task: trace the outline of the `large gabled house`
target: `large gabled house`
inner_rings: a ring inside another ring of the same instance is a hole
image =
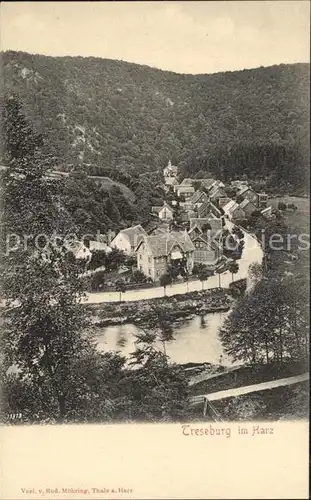
[[[190,218],[190,227],[188,233],[190,236],[190,233],[196,230],[200,233],[205,231],[207,227],[210,235],[214,239],[220,240],[222,233],[223,226],[222,224],[222,220],[218,218]]]
[[[199,226],[195,226],[189,231],[189,235],[194,246],[194,263],[201,263],[207,265],[214,265],[219,260],[223,253],[221,244],[219,240],[212,237],[212,231],[208,229],[204,230],[200,229]]]
[[[186,185],[176,185],[172,187],[174,188],[174,191],[178,197],[182,197],[186,200],[187,200],[193,195],[195,191],[194,187]]]
[[[184,178],[182,182],[181,181],[181,185],[184,185],[193,186],[194,183],[200,183],[202,187],[203,187],[207,190],[216,182],[218,182],[211,178],[201,178],[197,179],[191,178]]]
[[[249,216],[257,209],[255,204],[251,202],[248,198],[246,198],[240,203],[240,207],[244,212],[246,216]]]
[[[239,204],[234,200],[230,200],[226,205],[222,207],[226,216],[231,220],[241,219],[245,217],[245,213]]]
[[[160,218],[159,219],[165,220],[169,220],[173,219],[173,214],[174,212],[172,208],[165,202],[164,203],[162,206],[156,206],[152,207],[152,214],[156,215]]]
[[[203,203],[208,201],[208,195],[203,191],[197,190],[191,197],[189,200],[189,203],[193,204],[193,205],[196,209],[197,207],[202,205]]]
[[[146,231],[145,231],[141,225],[137,225],[120,231],[112,241],[110,246],[117,248],[123,251],[128,255],[134,254],[137,244],[139,236],[147,235]]]
[[[226,192],[222,186],[220,185],[215,185],[210,189],[209,194],[210,199],[215,202],[216,201],[218,201],[220,197],[221,198],[226,197]]]
[[[251,188],[248,186],[246,186],[244,187],[238,191],[237,196],[240,196],[244,198],[242,199],[247,199],[252,202],[255,207],[258,207],[259,197],[257,193]]]
[[[159,280],[162,275],[167,271],[169,266],[173,263],[183,262],[188,273],[192,272],[194,261],[194,246],[189,236],[186,231],[182,232],[173,232],[151,236],[146,235],[140,238],[136,249],[137,259],[137,268],[148,277],[155,281]]]

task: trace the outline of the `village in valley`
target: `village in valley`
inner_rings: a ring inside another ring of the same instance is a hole
[[[137,290],[137,285],[164,286],[176,281],[205,278],[205,280],[217,273],[221,274],[233,270],[232,276],[238,272],[238,262],[244,249],[243,232],[238,226],[240,221],[246,221],[257,214],[267,219],[273,218],[272,206],[268,206],[268,194],[255,192],[246,180],[235,180],[226,186],[222,181],[211,178],[180,178],[179,169],[169,161],[162,174],[163,182],[160,186],[166,194],[162,206],[153,206],[150,221],[145,227],[140,224],[123,229],[117,233],[110,231],[105,235],[98,235],[96,240],[90,240],[86,242],[75,242],[75,257],[86,261],[86,274],[94,274],[96,270],[89,271],[88,266],[94,253],[103,254],[103,263],[97,259],[97,272],[101,270],[102,281],[96,280],[96,291],[119,289],[130,290],[132,284]],[[105,271],[104,259],[113,249],[118,250],[124,258],[114,272]]]

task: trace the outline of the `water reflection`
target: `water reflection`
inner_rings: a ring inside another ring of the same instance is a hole
[[[224,366],[232,365],[232,361],[224,354],[222,345],[219,338],[219,330],[223,323],[228,313],[223,311],[222,313],[215,313],[202,316],[196,316],[192,319],[181,322],[173,327],[174,340],[166,342],[166,347],[167,353],[171,360],[177,363],[197,362],[198,363],[208,362],[216,364],[220,363]],[[136,339],[135,335],[139,332],[139,328],[132,324],[119,324],[121,325],[107,327],[99,329],[96,333],[96,339],[98,343],[98,349],[105,351],[111,350],[116,351],[127,357],[134,351],[136,346],[134,343]]]

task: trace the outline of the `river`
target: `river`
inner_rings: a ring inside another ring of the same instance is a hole
[[[219,313],[212,313],[201,316],[197,316],[188,320],[184,320],[173,327],[174,340],[166,343],[166,348],[167,354],[173,362],[180,364],[191,362],[198,363],[208,363],[217,364],[221,363],[225,366],[232,366],[232,361],[224,354],[222,345],[219,338],[219,330],[229,312],[223,312]],[[115,326],[101,327],[96,335],[96,340],[98,343],[98,349],[104,351],[118,351],[123,355],[127,357],[135,350],[135,334],[139,332],[139,327],[132,324],[122,324]]]
[[[197,316],[189,320],[184,320],[174,327],[174,340],[167,343],[166,350],[172,361],[181,364],[187,362],[221,364],[228,366],[233,365],[232,361],[224,354],[222,345],[219,336],[219,330],[229,312],[207,314],[203,316]],[[134,324],[123,324],[101,328],[96,335],[99,350],[106,350],[118,351],[127,357],[135,350],[135,334],[140,330]],[[238,262],[239,270],[235,279],[247,278],[249,266],[253,263],[261,263],[263,255],[261,247],[254,236],[244,231],[244,240],[245,244],[241,258]],[[151,298],[163,295],[163,288],[153,288],[146,290],[127,292],[125,300],[135,300]],[[118,300],[118,292],[107,293],[89,294],[88,303],[94,303]],[[185,292],[185,284],[177,284],[167,288],[167,294],[172,295]],[[221,275],[221,282],[224,287],[229,286],[232,280],[231,274],[227,272]],[[214,276],[209,279],[205,288],[213,288],[218,286],[218,276]],[[200,281],[189,283],[189,291],[202,289]],[[233,224],[227,220],[227,227],[232,230]],[[252,284],[248,279],[248,289],[252,288]]]

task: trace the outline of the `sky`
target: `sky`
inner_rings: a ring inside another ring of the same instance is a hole
[[[111,2],[4,2],[1,6],[1,50],[18,50],[55,56],[91,56],[128,61],[181,73],[212,73],[284,63],[309,62],[310,56],[309,42],[310,32],[310,1],[291,0],[253,1],[202,1],[180,1]]]

